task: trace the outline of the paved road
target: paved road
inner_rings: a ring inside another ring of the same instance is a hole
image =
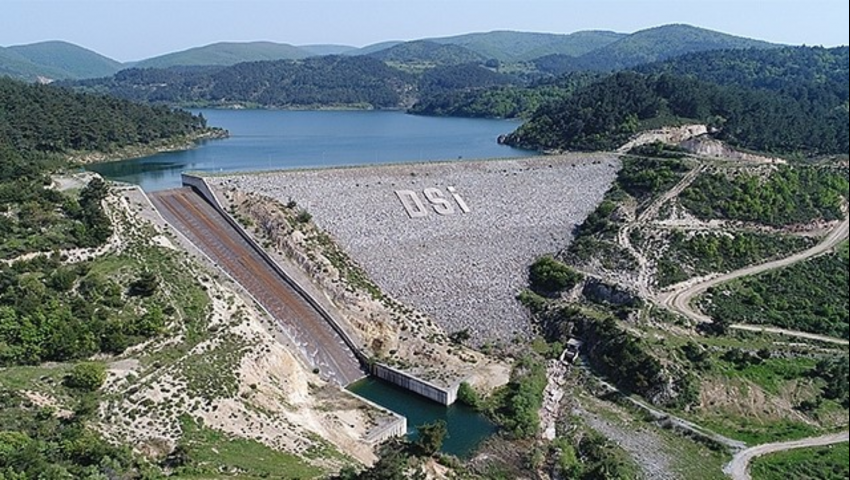
[[[824,240],[809,249],[784,258],[769,262],[744,268],[691,285],[685,285],[678,288],[674,286],[670,291],[659,296],[658,301],[668,308],[701,323],[711,322],[711,318],[693,309],[690,304],[693,298],[705,292],[710,288],[735,279],[785,267],[828,252],[848,237],[848,228],[850,224],[850,218],[845,218]],[[848,340],[777,328],[746,325],[733,325],[732,328],[755,331],[764,331],[802,338],[814,339],[838,344],[847,345]]]
[[[739,452],[733,458],[724,468],[724,472],[735,480],[751,480],[748,470],[750,462],[755,458],[764,455],[792,449],[822,446],[839,443],[848,442],[850,432],[845,431],[841,433],[790,441],[758,445]]]
[[[318,368],[322,376],[342,386],[365,376],[355,356],[327,321],[283,278],[274,269],[215,209],[189,188],[153,193],[151,200],[167,221],[181,232],[250,293],[280,324],[297,345],[313,367]]]

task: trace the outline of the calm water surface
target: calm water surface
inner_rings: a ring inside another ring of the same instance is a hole
[[[185,171],[226,172],[331,166],[391,163],[397,162],[527,156],[533,153],[496,144],[496,136],[513,131],[521,122],[505,120],[444,118],[407,115],[401,112],[357,111],[200,110],[195,110],[207,118],[209,125],[229,129],[231,138],[206,142],[193,150],[165,153],[137,159],[93,165],[88,168],[110,179],[138,184],[148,191],[180,187],[180,173]]]
[[[442,419],[446,421],[448,429],[448,435],[444,441],[441,451],[461,457],[468,457],[480,443],[496,431],[496,426],[485,417],[466,406],[457,404],[447,407],[378,379],[370,377],[359,381],[349,386],[349,390],[406,417],[408,426],[408,437],[412,440],[418,436],[416,426]]]

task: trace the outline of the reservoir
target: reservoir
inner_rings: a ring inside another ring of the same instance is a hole
[[[180,187],[180,172],[189,171],[218,173],[442,160],[496,158],[528,156],[533,153],[497,144],[496,139],[499,135],[509,133],[519,126],[520,121],[416,116],[394,111],[293,111],[271,110],[205,110],[192,111],[202,114],[210,125],[227,129],[232,135],[226,139],[208,141],[191,150],[164,153],[142,158],[86,166],[108,179],[137,184],[147,191],[152,191]]]
[[[480,443],[496,431],[496,426],[486,418],[472,409],[457,402],[451,406],[447,407],[405,390],[377,378],[370,377],[354,383],[347,388],[354,393],[406,417],[408,428],[408,438],[414,440],[418,437],[417,426],[439,420],[445,420],[449,431],[440,451],[460,457],[468,457]]]

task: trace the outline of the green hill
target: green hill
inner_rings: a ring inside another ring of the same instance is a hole
[[[140,102],[209,106],[241,105],[280,108],[300,108],[324,106],[336,106],[378,108],[396,108],[411,102],[408,98],[416,89],[416,78],[399,70],[388,66],[380,60],[365,56],[323,56],[296,60],[288,60],[245,62],[225,67],[174,67],[166,69],[142,68],[125,69],[112,77],[62,83],[84,91],[104,93]]]
[[[509,62],[523,60],[529,60],[543,55],[556,53],[571,56],[578,56],[600,48],[623,37],[623,34],[606,31],[589,31],[577,32],[570,35],[527,32],[505,31],[495,31],[483,33],[474,33],[455,36],[429,39],[428,40],[437,43],[459,45],[475,52],[488,59],[492,58]]]
[[[133,65],[137,68],[165,68],[175,66],[190,66],[211,65],[228,66],[251,61],[280,60],[288,60],[305,58],[312,55],[307,51],[292,45],[269,42],[250,42],[240,43],[222,42],[141,60]]]
[[[815,86],[826,89],[846,103],[848,94],[847,79],[850,68],[850,48],[846,46],[827,49],[820,47],[787,47],[768,49],[722,50],[694,53],[660,62],[638,66],[634,69],[640,73],[685,75],[723,85],[730,85],[779,91],[792,91],[804,85],[810,88]]]
[[[8,48],[0,47],[0,76],[6,76],[21,80],[32,81],[36,81],[40,79],[46,79],[69,78],[68,73],[58,68],[41,65],[34,63],[25,57],[14,51]]]
[[[825,84],[820,83],[822,68],[811,66],[805,76],[811,79],[788,88],[746,88],[735,85],[720,85],[695,79],[692,75],[646,75],[629,72],[617,73],[576,92],[562,101],[546,105],[538,109],[529,121],[506,138],[508,144],[521,147],[566,150],[607,150],[623,145],[635,132],[652,126],[669,125],[683,120],[705,122],[717,129],[716,136],[738,147],[775,154],[786,154],[802,157],[848,153],[848,113],[847,106],[848,79],[846,72],[841,80]],[[771,74],[764,69],[766,78]]]
[[[60,41],[47,41],[32,44],[7,47],[9,51],[16,53],[39,67],[45,73],[40,75],[50,77],[49,72],[54,71],[63,73],[51,78],[55,79],[62,78],[71,78],[75,79],[103,77],[112,75],[123,67],[121,63],[112,59],[71,43]]]
[[[347,54],[359,50],[355,47],[346,45],[324,44],[315,44],[313,45],[300,45],[296,47],[306,52],[312,56],[339,55]]]
[[[780,47],[778,45],[766,42],[727,34],[682,24],[676,24],[657,27],[636,32],[576,58],[561,54],[545,56],[535,60],[535,64],[539,70],[549,73],[558,74],[574,71],[610,71],[623,69],[642,64],[654,62],[690,53],[715,50],[734,49],[747,49],[751,48],[762,49]]]
[[[349,52],[345,53],[345,55],[369,55],[395,46],[404,43],[403,41],[385,41],[365,46]]]
[[[452,65],[484,61],[485,57],[464,47],[452,44],[441,44],[429,41],[420,40],[418,41],[406,42],[369,54],[373,58],[388,62],[409,63],[428,63],[446,65]]]

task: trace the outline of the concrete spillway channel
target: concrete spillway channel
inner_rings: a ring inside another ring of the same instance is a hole
[[[286,277],[216,209],[192,189],[187,188],[151,193],[151,199],[163,217],[247,290],[275,319],[309,358],[313,367],[318,368],[321,375],[341,386],[345,386],[365,376],[363,361],[334,327],[329,319],[324,316],[303,292]]]

